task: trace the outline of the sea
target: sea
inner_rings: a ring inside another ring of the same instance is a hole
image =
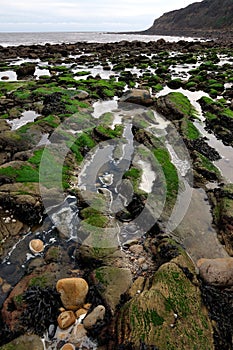
[[[193,41],[197,41],[202,39],[198,38],[169,36],[145,35],[135,34],[123,34],[100,32],[30,32],[2,32],[0,35],[0,46],[5,47],[9,46],[28,45],[38,45],[36,44],[45,45],[46,43],[55,44],[65,43],[88,42],[95,42],[104,43],[119,42],[124,40],[128,41],[132,41],[136,40],[146,42],[152,41],[156,41],[162,38],[166,41],[172,42],[176,42],[180,40]]]

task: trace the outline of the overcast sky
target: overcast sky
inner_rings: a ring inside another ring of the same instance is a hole
[[[36,31],[40,32],[47,31],[125,31],[146,29],[152,25],[153,21],[165,12],[184,7],[196,1],[189,0],[110,0],[51,0],[1,0],[0,7],[0,32],[23,31]]]

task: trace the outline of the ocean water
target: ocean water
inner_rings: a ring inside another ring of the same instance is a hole
[[[61,43],[92,42],[99,42],[103,43],[112,42],[118,42],[124,40],[130,41],[137,40],[145,42],[156,41],[161,38],[171,42],[176,42],[180,40],[184,40],[188,41],[199,40],[198,38],[184,37],[161,36],[151,35],[127,34],[120,34],[100,32],[39,32],[35,32],[31,33],[27,32],[10,33],[2,32],[0,35],[0,45],[4,47],[9,46],[40,44],[45,45],[43,44],[50,43],[52,44]]]

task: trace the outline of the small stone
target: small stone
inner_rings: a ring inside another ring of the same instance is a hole
[[[80,278],[66,278],[58,281],[56,287],[57,290],[60,294],[61,300],[65,308],[71,310],[76,310],[81,307],[82,307],[85,301],[86,296],[88,292],[88,285],[86,281],[84,279]]]
[[[80,309],[75,312],[76,317],[78,318],[82,315],[83,315],[87,314],[87,310],[83,308]]]
[[[34,239],[30,241],[29,246],[30,249],[33,254],[34,252],[34,254],[42,252],[44,249],[44,245],[43,241],[42,241],[39,239]]]
[[[146,260],[145,257],[142,257],[138,259],[138,264],[141,265],[144,263],[145,263]]]
[[[49,327],[48,331],[48,335],[49,339],[53,339],[55,335],[56,331],[56,326],[53,324],[52,323]]]
[[[86,329],[85,329],[83,324],[76,324],[73,329],[70,337],[69,340],[70,341],[75,344],[78,344],[86,337],[87,333]]]
[[[80,100],[83,100],[88,98],[89,96],[89,95],[86,91],[80,90],[79,91],[78,89],[77,94],[74,98],[76,98]]]
[[[65,329],[69,327],[73,324],[75,323],[76,319],[75,315],[73,311],[64,311],[59,315],[57,320],[58,322],[58,324],[61,329]]]
[[[147,271],[149,267],[147,263],[143,263],[145,264],[142,264],[141,269],[142,267],[142,271]]]
[[[83,308],[87,310],[89,310],[91,308],[92,304],[91,303],[88,303],[84,304]]]
[[[83,322],[85,328],[87,329],[91,329],[96,324],[98,320],[103,320],[105,315],[105,311],[106,311],[104,306],[102,305],[98,305],[91,313],[86,316]]]
[[[138,244],[134,245],[133,245],[129,247],[129,250],[136,255],[140,255],[143,251],[144,249],[142,248],[144,247]]]
[[[69,343],[65,344],[61,349],[62,350],[75,350],[75,346],[73,344]]]
[[[5,283],[2,285],[2,289],[3,293],[8,293],[10,291],[11,287],[11,285],[7,283]]]

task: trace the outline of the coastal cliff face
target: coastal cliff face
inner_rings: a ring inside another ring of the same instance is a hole
[[[229,31],[233,32],[233,25],[232,21],[233,13],[233,0],[205,0],[201,2],[196,2],[184,8],[166,13],[154,21],[153,25],[149,29],[145,31],[145,34],[159,34],[168,35],[181,34],[185,35],[189,33],[192,34],[196,32],[206,36],[215,33],[223,33]]]

